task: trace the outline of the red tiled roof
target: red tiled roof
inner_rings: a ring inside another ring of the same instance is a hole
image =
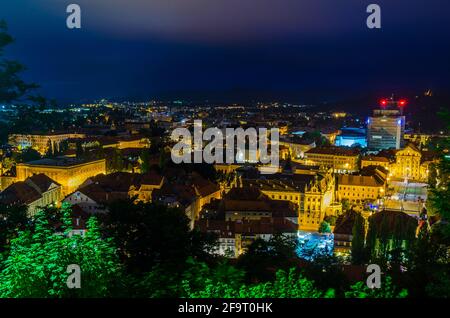
[[[9,186],[2,192],[0,194],[0,203],[7,204],[23,204],[27,205],[41,198],[41,194],[35,189],[31,186],[23,182],[16,182]]]

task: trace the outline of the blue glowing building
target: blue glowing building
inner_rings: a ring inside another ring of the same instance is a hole
[[[367,147],[367,138],[366,129],[362,128],[348,127],[345,128],[341,128],[341,133],[336,137],[335,144],[337,146],[354,147],[359,146],[363,148]]]

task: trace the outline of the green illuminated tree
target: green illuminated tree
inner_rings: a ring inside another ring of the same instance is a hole
[[[34,231],[26,230],[19,233],[18,237],[12,240],[10,254],[4,262],[0,277],[0,297],[103,297],[112,296],[121,281],[121,268],[114,247],[110,241],[101,237],[97,221],[93,217],[89,220],[87,226],[88,230],[84,236],[78,235],[71,235],[71,221],[70,217],[71,209],[68,204],[63,204],[62,210],[61,231],[57,233],[47,214],[43,211],[38,212],[35,218]],[[71,264],[79,265],[81,270],[81,289],[68,289],[67,284],[68,275],[66,267]]]
[[[365,237],[365,221],[361,214],[355,212],[355,219],[352,230],[352,247],[351,249],[352,263],[357,264],[363,264],[366,260]]]
[[[24,230],[29,222],[27,215],[27,206],[10,206],[0,205],[0,254],[8,251],[9,249],[11,240],[17,237],[17,230]]]
[[[370,289],[372,288],[367,287],[366,282],[359,282],[351,286],[349,291],[346,292],[345,295],[346,298],[406,298],[408,295],[408,291],[405,289],[400,289],[393,284],[391,277],[387,277],[381,281],[381,288],[376,288]]]
[[[331,228],[329,223],[325,221],[322,221],[319,227],[319,233],[331,233]]]
[[[277,270],[275,281],[248,285],[243,284],[237,288],[226,282],[220,281],[216,282],[209,278],[205,279],[204,287],[199,290],[193,290],[189,281],[184,280],[183,285],[188,297],[193,298],[324,298],[335,297],[334,290],[330,289],[324,292],[318,289],[314,286],[314,282],[309,280],[298,274],[293,267],[288,272],[281,270]]]
[[[437,184],[437,178],[438,178],[436,166],[435,164],[431,164],[429,168],[429,174],[428,183],[430,187],[430,188],[435,189]]]
[[[432,211],[440,216],[441,221],[432,226],[432,235],[443,244],[450,246],[450,160],[447,154],[442,149],[449,149],[450,145],[450,138],[445,138],[442,142],[440,147],[441,161],[436,165],[437,175],[437,182],[434,188],[431,189],[428,200]],[[450,129],[450,111],[441,112],[441,117],[443,117],[447,125],[447,129]]]

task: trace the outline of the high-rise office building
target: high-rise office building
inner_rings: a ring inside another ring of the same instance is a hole
[[[403,108],[406,104],[406,100],[401,100],[397,101],[392,98],[390,99],[384,99],[380,101],[381,108],[373,110],[373,116],[369,117],[367,121],[367,140],[369,150],[398,149],[403,148],[403,139],[405,128],[405,116],[403,116]]]

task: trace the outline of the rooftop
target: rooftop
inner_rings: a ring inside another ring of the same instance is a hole
[[[43,166],[48,166],[67,167],[74,166],[82,164],[84,164],[97,161],[98,160],[87,161],[74,158],[70,157],[62,157],[64,158],[59,158],[53,159],[45,158],[37,160],[27,162],[21,165]]]
[[[383,186],[383,182],[377,178],[373,176],[352,175],[348,175],[346,174],[344,175],[338,175],[338,184],[341,185],[361,186],[374,187],[379,187]]]
[[[355,156],[359,155],[359,150],[354,148],[337,147],[331,146],[333,147],[319,147],[313,148],[307,151],[306,154],[324,154],[328,155],[345,156]]]

